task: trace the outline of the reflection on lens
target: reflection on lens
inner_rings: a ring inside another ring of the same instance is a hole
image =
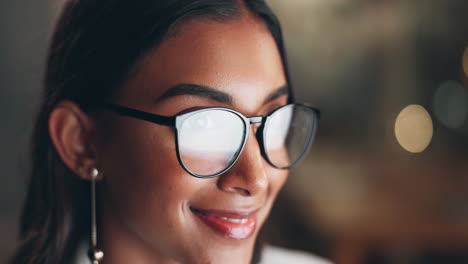
[[[311,109],[301,106],[296,106],[290,105],[280,109],[273,114],[265,127],[264,141],[266,153],[271,163],[277,167],[282,168],[286,168],[291,166],[303,156],[308,150],[310,146],[313,135],[314,136],[317,119],[316,115]]]
[[[224,110],[210,110],[202,111],[188,114],[183,121],[178,130],[178,143],[179,153],[182,162],[187,169],[193,173],[202,176],[207,176],[219,173],[229,166],[242,146],[245,132],[245,125],[242,119],[234,113]]]

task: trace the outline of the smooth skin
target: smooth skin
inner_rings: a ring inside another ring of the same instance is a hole
[[[259,145],[255,137],[256,125],[251,126],[252,131],[242,154],[236,164],[227,172],[216,178],[200,179],[189,175],[177,161],[173,128],[118,115],[105,110],[96,116],[91,117],[82,112],[77,105],[69,101],[62,101],[56,107],[49,118],[49,132],[55,146],[64,163],[83,179],[90,180],[87,169],[95,167],[99,170],[99,243],[105,254],[104,263],[121,264],[136,263],[140,264],[169,263],[249,263],[252,257],[254,245],[259,230],[265,221],[275,199],[286,180],[288,171],[272,168],[261,156]],[[277,90],[287,84],[279,51],[270,32],[260,19],[245,11],[240,18],[224,22],[198,18],[187,20],[180,24],[172,35],[148,54],[138,66],[129,80],[115,95],[114,103],[156,114],[171,116],[188,109],[217,106],[231,108],[247,116],[265,115],[277,108],[287,104],[287,94],[284,89]],[[246,239],[234,239],[221,236],[206,225],[191,211],[191,207],[209,210],[248,211],[258,210],[255,234]],[[179,84],[193,84],[211,87],[212,93],[180,92],[161,98],[164,94],[171,94],[170,89]],[[219,98],[231,98],[224,101]]]

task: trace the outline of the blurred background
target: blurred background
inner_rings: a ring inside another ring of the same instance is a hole
[[[268,0],[282,22],[292,75],[298,100],[321,108],[323,114],[317,139],[309,156],[300,166],[293,170],[265,228],[265,235],[270,242],[281,246],[309,251],[332,259],[339,264],[378,263],[403,264],[468,263],[468,19],[468,0]],[[3,175],[0,187],[0,262],[4,262],[15,247],[19,215],[25,188],[25,177],[28,172],[28,146],[32,123],[40,92],[45,54],[54,23],[63,0],[12,0],[0,2],[0,114],[2,123],[0,133],[0,166]]]

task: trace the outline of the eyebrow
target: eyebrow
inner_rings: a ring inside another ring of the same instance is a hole
[[[270,93],[265,99],[263,103],[264,104],[266,104],[284,95],[288,95],[289,93],[289,89],[287,85],[288,84],[284,84]]]
[[[183,95],[193,95],[199,97],[207,98],[224,104],[233,105],[233,100],[232,96],[227,93],[218,90],[214,88],[202,85],[194,84],[179,84],[170,88],[157,99],[157,102],[161,102],[170,98]],[[280,97],[289,93],[289,87],[285,84],[271,92],[264,100],[263,104],[266,104]]]
[[[228,94],[207,86],[200,85],[194,84],[179,84],[172,87],[160,96],[157,100],[159,102],[166,100],[173,97],[184,95],[192,95],[200,97],[207,98],[217,101],[221,103],[232,105],[232,101],[233,101],[232,97]]]

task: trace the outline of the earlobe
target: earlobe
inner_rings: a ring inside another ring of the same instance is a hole
[[[89,174],[86,168],[96,167],[96,152],[92,142],[92,137],[94,126],[92,119],[80,109],[76,103],[69,101],[60,101],[52,111],[49,117],[48,124],[49,134],[56,150],[62,160],[68,168],[76,173],[79,177],[87,180],[91,179]]]

